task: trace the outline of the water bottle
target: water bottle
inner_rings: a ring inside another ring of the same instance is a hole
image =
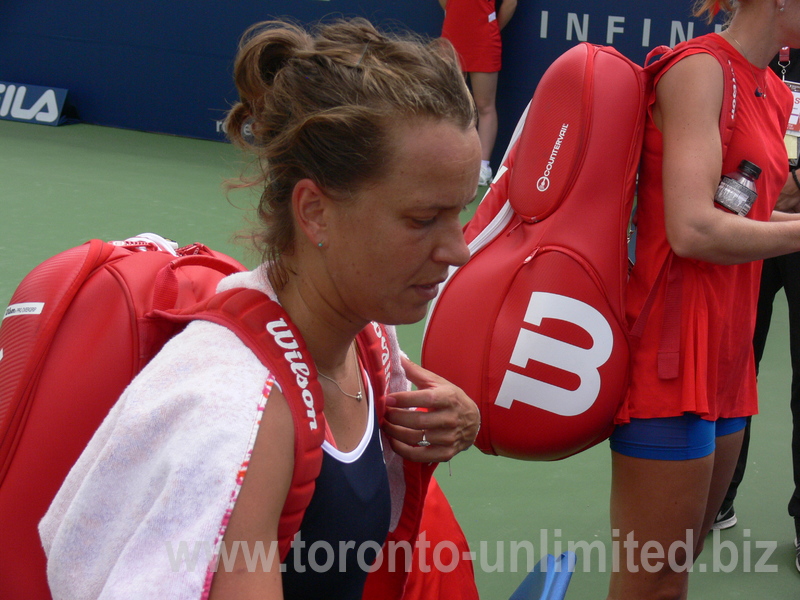
[[[734,213],[744,216],[748,213],[757,197],[755,180],[761,175],[761,168],[747,160],[742,160],[737,171],[724,175],[720,182],[714,198],[715,202]]]

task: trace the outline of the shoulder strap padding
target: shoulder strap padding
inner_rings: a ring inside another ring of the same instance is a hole
[[[287,556],[293,537],[299,529],[306,509],[314,493],[315,481],[321,469],[325,430],[323,393],[317,379],[316,367],[299,332],[281,306],[258,290],[238,288],[218,294],[194,307],[179,312],[155,311],[152,316],[179,323],[195,320],[205,320],[230,328],[259,359],[275,377],[291,410],[295,433],[294,468],[290,489],[280,519],[278,531],[280,555],[282,560]]]
[[[368,371],[373,379],[372,383],[376,405],[377,421],[382,424],[385,410],[385,397],[389,390],[389,384],[392,374],[392,369],[389,345],[385,328],[377,323],[371,321],[358,335],[356,340],[360,356],[368,367]]]

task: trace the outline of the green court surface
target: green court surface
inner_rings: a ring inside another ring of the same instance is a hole
[[[150,230],[184,243],[199,241],[254,265],[254,261],[231,237],[245,226],[251,197],[241,193],[225,198],[222,181],[239,173],[239,154],[227,144],[84,125],[53,127],[0,121],[0,310],[4,310],[18,281],[34,266],[51,255],[95,237],[112,241]],[[612,542],[608,521],[610,458],[606,442],[576,456],[555,463],[523,462],[484,455],[474,448],[462,454],[437,471],[437,477],[448,496],[475,553],[476,578],[482,599],[507,599],[528,570],[528,557],[575,548],[579,562],[567,595],[570,600],[604,598],[616,548],[621,561],[626,559],[621,541]],[[785,509],[791,490],[788,329],[785,300],[779,297],[760,377],[762,414],[754,419],[749,467],[736,504],[740,524],[715,538],[710,537],[691,577],[690,598],[795,599],[800,595],[800,576],[794,567],[793,528]],[[423,325],[400,327],[401,344],[413,359],[418,359]]]

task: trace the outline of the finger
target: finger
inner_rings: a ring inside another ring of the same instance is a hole
[[[386,396],[386,401],[387,407],[394,407],[406,409],[413,408],[420,408],[425,409],[440,408],[447,405],[446,401],[437,398],[438,394],[429,388],[426,390],[415,390],[399,392],[394,392]]]
[[[459,423],[457,415],[454,411],[438,411],[408,410],[404,408],[397,408],[387,407],[384,416],[384,420],[389,423],[402,427],[420,431],[424,429],[428,430],[457,427]]]
[[[401,362],[407,378],[419,389],[425,389],[445,382],[446,381],[434,373],[425,369],[403,355]]]
[[[444,439],[439,439],[434,430],[410,428],[399,425],[393,423],[385,422],[383,426],[383,430],[390,438],[395,439],[409,446],[418,446],[420,442],[424,441],[432,445],[440,445],[444,443]]]
[[[390,444],[395,453],[404,458],[411,461],[428,463],[433,462],[444,462],[453,458],[459,452],[452,447],[432,445],[425,447],[421,447],[414,445],[408,445],[394,438],[390,438]]]
[[[465,437],[460,430],[453,428],[414,428],[406,427],[390,422],[384,422],[382,429],[390,438],[395,439],[407,445],[425,447],[429,445],[434,446],[451,448],[456,452],[463,450],[471,445],[473,439]]]

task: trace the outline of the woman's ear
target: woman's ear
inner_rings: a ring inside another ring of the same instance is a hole
[[[310,179],[306,178],[297,182],[292,193],[292,203],[293,211],[298,228],[298,233],[302,232],[305,238],[313,245],[321,247],[326,242],[327,228],[327,218],[326,209],[330,204],[330,200],[317,184]]]

